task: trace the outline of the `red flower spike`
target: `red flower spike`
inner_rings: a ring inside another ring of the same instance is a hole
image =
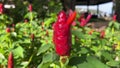
[[[71,38],[70,27],[71,21],[72,23],[75,18],[76,14],[76,12],[73,12],[73,13],[68,19],[66,13],[63,11],[62,11],[58,14],[58,18],[56,22],[55,24],[54,22],[53,28],[54,32],[53,33],[53,41],[55,45],[55,49],[57,54],[61,56],[69,56],[70,55],[71,45]]]
[[[0,3],[0,14],[3,14],[3,5],[4,4]]]
[[[113,15],[113,21],[116,21],[117,15]]]
[[[32,5],[31,3],[28,7],[29,12],[32,12]]]
[[[11,31],[9,27],[7,27],[6,30],[7,33],[10,33]]]
[[[102,31],[100,34],[100,38],[104,38],[105,36],[105,31]]]
[[[67,24],[69,25],[73,22],[76,17],[76,13],[77,14],[75,10],[71,15],[71,17],[70,15],[68,19],[67,20]]]
[[[12,52],[11,51],[8,57],[8,68],[14,68],[14,60]]]

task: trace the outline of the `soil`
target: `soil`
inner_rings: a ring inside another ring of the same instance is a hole
[[[109,23],[109,21],[105,21],[107,22],[91,22],[86,25],[93,29],[99,32],[103,31],[104,30],[105,30]]]

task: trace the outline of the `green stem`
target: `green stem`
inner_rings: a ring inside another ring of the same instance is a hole
[[[32,22],[33,18],[32,12],[30,12],[30,22]]]

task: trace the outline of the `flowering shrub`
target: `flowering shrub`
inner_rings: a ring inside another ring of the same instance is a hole
[[[0,15],[0,64],[0,68],[26,68],[119,68],[120,66],[120,54],[119,56],[120,50],[120,25],[116,20],[116,16],[114,16],[112,21],[111,21],[106,29],[100,32],[97,31],[86,26],[85,26],[89,21],[91,17],[91,13],[86,19],[82,17],[78,21],[76,15],[77,13],[70,10],[71,11],[67,14],[63,11],[59,12],[58,15],[55,13],[51,13],[48,18],[47,16],[45,19],[39,19],[38,17],[38,13],[32,10],[32,5],[29,5],[29,10],[27,14],[25,15],[23,20],[15,24],[13,24],[13,19],[2,12]],[[74,27],[70,25],[75,24]],[[83,18],[84,22],[82,20]]]

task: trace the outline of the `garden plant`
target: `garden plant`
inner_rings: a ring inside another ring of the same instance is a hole
[[[91,20],[92,14],[88,14],[86,18],[82,15],[75,11],[71,10],[67,13],[63,10],[62,10],[61,3],[52,1],[46,6],[44,6],[44,9],[52,9],[50,10],[45,12],[45,13],[44,17],[39,17],[43,14],[39,15],[39,11],[41,10],[35,11],[34,12],[34,8],[35,4],[31,4],[31,3],[25,5],[24,7],[26,7],[25,12],[23,16],[22,17],[24,18],[16,21],[15,17],[11,16],[7,15],[9,14],[4,13],[4,8],[2,3],[0,3],[0,68],[120,68],[120,23],[118,23],[116,19],[116,15],[113,16],[113,18],[108,25],[107,28],[101,31],[97,31],[85,25]],[[53,10],[52,6],[56,5],[57,10]]]

